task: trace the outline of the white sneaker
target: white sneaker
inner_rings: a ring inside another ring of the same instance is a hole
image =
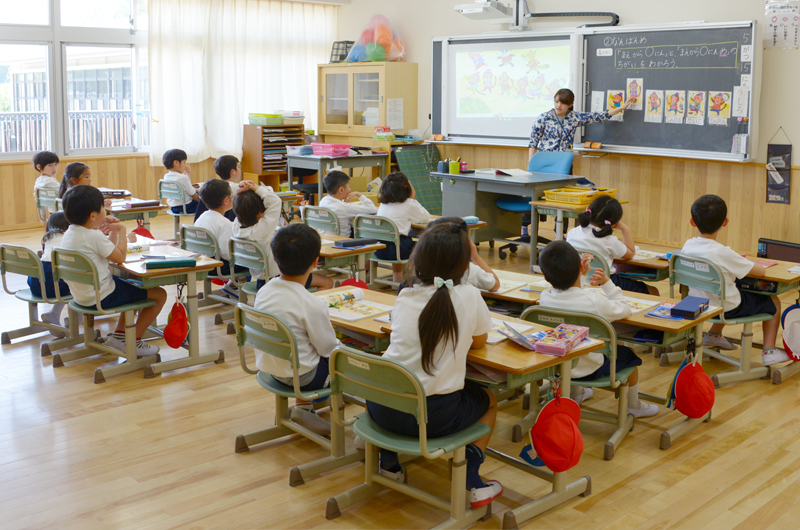
[[[388,478],[396,481],[402,483],[406,483],[407,477],[406,472],[406,468],[401,465],[400,467],[400,471],[394,472],[388,471],[379,467],[379,474]]]
[[[787,353],[782,349],[778,348],[774,348],[771,350],[766,350],[762,352],[762,360],[763,366],[768,366],[779,363],[785,362],[791,360]]]
[[[321,418],[313,412],[304,408],[294,406],[291,411],[291,420],[319,435],[326,436],[330,436],[331,432],[331,428],[330,423]]]
[[[229,280],[222,288],[222,292],[226,294],[231,298],[238,300],[239,298],[239,289],[233,282]]]
[[[142,340],[138,340],[136,344],[137,346],[137,357],[141,357],[155,355],[159,352],[159,347],[155,345],[149,343]]]
[[[572,391],[570,393],[570,398],[580,405],[584,401],[591,398],[593,395],[593,388],[587,387],[575,387],[582,391],[573,396]]]
[[[55,325],[61,325],[58,319],[53,319],[51,313],[45,313],[40,316],[42,322]],[[52,330],[48,330],[51,335],[59,339],[66,338],[66,332]]]
[[[737,346],[733,345],[728,339],[721,335],[719,336],[712,336],[705,332],[703,340],[703,345],[705,346],[718,347],[723,350],[734,350],[738,349]]]
[[[490,481],[485,481],[486,487],[469,490],[469,498],[471,507],[475,509],[486,506],[503,493],[503,486],[497,481],[492,480]]]
[[[628,414],[630,414],[637,418],[651,417],[657,415],[660,411],[660,407],[655,404],[651,404],[640,401],[639,403],[639,407],[635,408],[628,408],[627,410]]]
[[[115,337],[110,333],[106,338],[104,342],[105,345],[112,347],[119,350],[124,353],[126,350],[126,345],[124,340],[121,340]]]
[[[365,450],[366,446],[366,442],[359,436],[357,434],[354,438],[354,444],[357,449]]]

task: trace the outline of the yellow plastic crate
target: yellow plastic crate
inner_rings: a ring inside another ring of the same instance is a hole
[[[615,197],[617,189],[603,188],[599,188],[595,190],[573,187],[568,187],[550,190],[545,190],[545,198],[547,201],[578,205],[589,205],[598,195],[608,195]]]

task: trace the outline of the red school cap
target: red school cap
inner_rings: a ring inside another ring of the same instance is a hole
[[[711,379],[704,371],[700,363],[691,363],[684,367],[678,375],[675,385],[675,406],[677,410],[688,417],[697,419],[703,417],[711,411],[715,401],[715,388]]]
[[[580,419],[580,406],[572,399],[560,397],[550,401],[543,407],[538,416],[536,422],[531,429],[531,437],[535,451],[548,468],[554,472],[563,472],[573,467],[579,462],[584,446],[582,435],[577,425]]]

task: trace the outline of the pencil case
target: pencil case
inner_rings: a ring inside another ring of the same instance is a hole
[[[178,259],[170,259],[149,261],[145,262],[145,269],[149,270],[152,269],[175,268],[180,267],[196,267],[196,258],[180,258]]]
[[[688,319],[695,319],[708,307],[709,299],[705,298],[690,296],[688,296],[671,308],[671,316],[675,317],[678,316]]]
[[[369,238],[355,238],[357,239],[352,239],[336,241],[333,246],[339,248],[346,248],[357,247],[375,244],[379,242],[377,239]]]

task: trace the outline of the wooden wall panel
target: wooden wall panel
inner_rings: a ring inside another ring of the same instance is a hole
[[[59,180],[67,164],[76,161],[84,162],[91,168],[93,186],[130,189],[134,197],[148,199],[157,197],[157,183],[167,171],[163,166],[153,167],[149,166],[149,154],[114,155],[87,157],[63,157],[59,163]],[[0,231],[34,227],[39,226],[33,195],[33,187],[38,174],[32,167],[29,160],[0,161],[0,203],[2,207],[0,214]],[[201,183],[215,176],[212,158],[199,163],[190,164],[193,182]]]
[[[702,194],[716,194],[723,198],[728,205],[730,224],[721,232],[720,241],[738,250],[755,253],[759,236],[800,243],[800,216],[796,207],[800,198],[800,183],[793,186],[790,205],[766,203],[766,184],[765,169],[761,165],[626,155],[609,155],[599,158],[575,156],[574,173],[588,178],[599,186],[617,188],[619,197],[630,201],[625,207],[624,220],[631,228],[637,241],[674,246],[680,246],[696,233],[689,223],[691,203]],[[527,148],[484,147],[453,144],[437,144],[441,157],[462,158],[470,167],[527,168]]]

